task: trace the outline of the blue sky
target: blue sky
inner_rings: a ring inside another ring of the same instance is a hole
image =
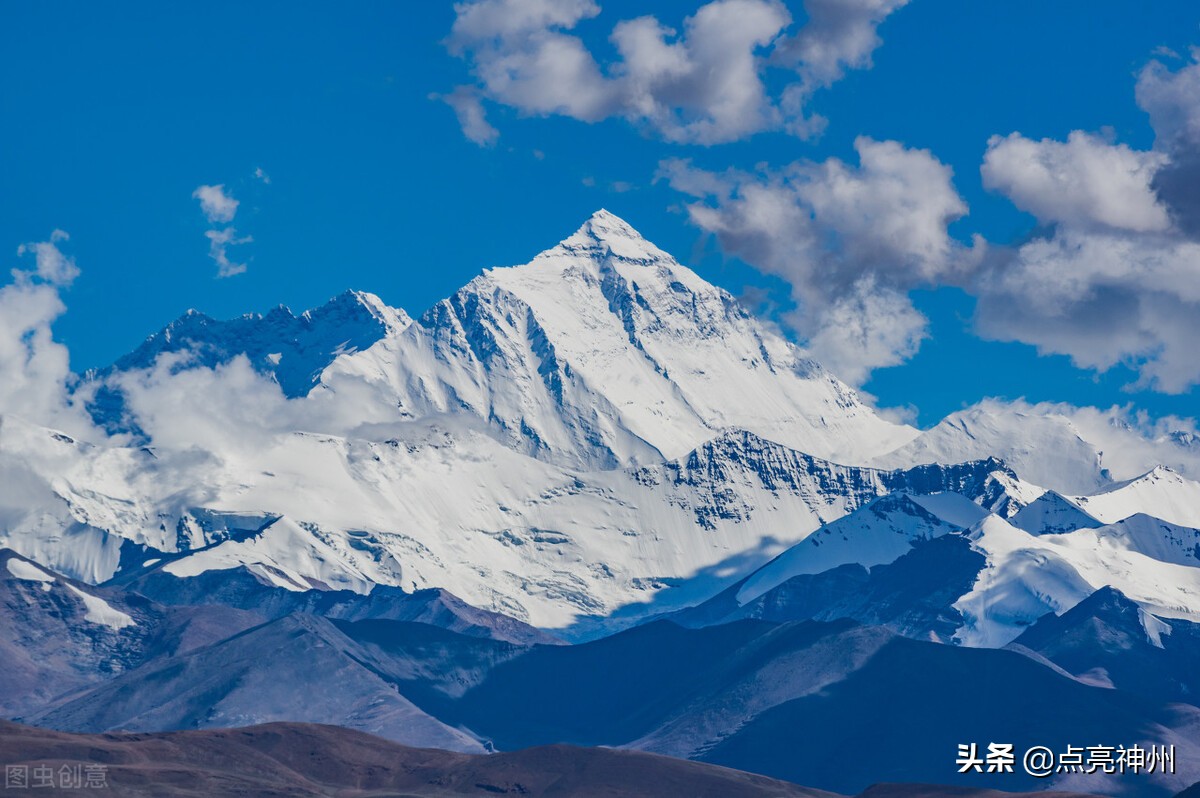
[[[757,182],[774,187],[791,163],[814,172],[835,158],[856,175],[858,136],[890,143],[953,172],[948,187],[970,211],[947,224],[948,253],[896,272],[888,252],[863,255],[844,242],[821,254],[848,285],[882,285],[927,325],[919,349],[878,356],[865,367],[863,387],[884,406],[913,406],[923,426],[986,395],[1104,406],[1131,402],[1155,414],[1196,415],[1197,356],[1184,346],[1200,273],[1184,201],[1150,192],[1147,206],[1118,205],[1115,222],[1102,210],[1131,196],[1130,185],[1090,180],[1108,161],[1143,164],[1141,190],[1161,190],[1146,177],[1192,161],[1187,120],[1189,48],[1200,44],[1200,6],[1187,0],[966,3],[952,0],[913,0],[883,15],[869,61],[844,66],[805,96],[804,111],[827,119],[823,133],[805,138],[771,123],[720,142],[690,141],[616,103],[589,121],[537,110],[538,98],[519,100],[480,76],[489,62],[526,44],[451,36],[457,11],[447,3],[6,4],[0,14],[0,99],[5,143],[0,151],[0,250],[18,267],[17,247],[63,229],[81,274],[62,294],[68,310],[53,327],[77,370],[106,364],[191,306],[223,318],[284,303],[299,311],[350,287],[371,291],[415,315],[471,278],[482,267],[523,262],[574,230],[593,210],[606,206],[706,277],[806,336],[837,336],[834,322],[793,310],[836,304],[849,295],[822,283],[827,268],[792,267],[788,238],[773,242],[769,264],[732,229],[738,194]],[[1045,308],[1007,318],[1006,304],[1045,295],[1035,280],[1088,267],[1066,256],[1047,266],[1021,244],[1071,242],[1164,268],[1088,277],[1083,287],[1107,299],[1056,318]],[[704,0],[645,3],[598,0],[595,8],[553,32],[577,38],[608,76],[623,58],[609,37],[618,23],[648,13],[680,33]],[[231,226],[250,241],[227,249],[245,272],[219,279],[205,233],[225,226],[206,219],[192,193],[201,185],[219,185],[240,203]],[[482,146],[467,139],[445,97],[458,87],[479,98],[497,138]],[[1078,168],[1082,183],[1045,190],[1022,169],[1025,156]],[[687,175],[720,178],[729,198],[695,192],[663,171],[670,159],[689,159]],[[990,189],[980,174],[990,138],[1016,132],[1034,147],[999,149]],[[814,240],[849,236],[860,227],[817,211]],[[800,79],[800,71],[763,66],[760,78],[772,97]],[[794,36],[805,28],[806,6],[793,0],[780,7],[792,18],[779,35]],[[1100,322],[1135,307],[1140,320],[1124,334],[1110,334]],[[1092,136],[1073,150],[1037,142],[1067,142],[1073,130]],[[714,209],[708,228],[686,209],[696,204]],[[919,203],[930,196],[919,181],[905,184]],[[1164,220],[1126,224],[1139,209]],[[1155,59],[1162,65],[1155,83],[1143,71]],[[978,235],[996,255],[982,257]],[[1161,111],[1157,129],[1146,108]]]

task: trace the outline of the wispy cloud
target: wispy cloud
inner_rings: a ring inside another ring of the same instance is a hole
[[[253,242],[252,236],[237,237],[235,228],[229,227],[218,230],[209,230],[204,233],[210,242],[209,255],[218,266],[218,277],[224,278],[243,273],[247,270],[246,264],[231,261],[227,253],[228,247]]]
[[[447,95],[432,95],[432,99],[441,99],[454,110],[463,133],[467,139],[481,146],[491,146],[496,142],[500,132],[487,121],[485,112],[477,92],[467,87],[460,87]]]
[[[228,251],[229,247],[253,242],[252,236],[239,236],[232,225],[208,230],[204,234],[209,240],[209,256],[218,266],[218,278],[225,278],[244,273],[247,268],[246,262],[236,262],[229,257]],[[195,190],[192,196],[199,200],[201,209],[210,224],[229,224],[234,220],[239,206],[239,201],[226,191],[223,184],[202,185]],[[259,167],[254,175],[265,183],[269,183],[269,178]]]

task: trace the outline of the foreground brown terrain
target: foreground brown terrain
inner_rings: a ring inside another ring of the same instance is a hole
[[[265,798],[307,798],[311,797],[364,798],[477,795],[648,797],[687,796],[721,798],[837,798],[834,794],[713,765],[630,751],[557,745],[489,755],[474,755],[407,747],[352,730],[316,724],[276,723],[237,729],[144,734],[71,734],[0,721],[0,761],[33,768],[49,766],[56,774],[63,765],[103,764],[107,790],[56,786],[30,789],[43,796],[111,795],[164,798],[242,796]],[[860,798],[1000,798],[1011,793],[922,785],[884,785],[870,787]],[[1070,793],[1038,793],[1045,798],[1081,798]]]

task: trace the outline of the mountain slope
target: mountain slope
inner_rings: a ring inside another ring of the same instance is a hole
[[[1193,481],[1166,467],[1158,466],[1139,477],[1110,486],[1100,492],[1090,495],[1072,497],[1072,501],[1089,514],[1107,524],[1122,520],[1138,513],[1143,513],[1177,525],[1200,528],[1200,482]]]
[[[343,589],[365,592],[377,583],[413,591],[437,586],[474,606],[554,629],[601,622],[628,606],[623,621],[704,600],[820,526],[887,492],[960,489],[986,502],[1011,502],[1005,485],[1016,479],[995,461],[889,472],[837,465],[742,431],[723,433],[681,459],[643,467],[595,472],[572,472],[510,450],[457,418],[411,423],[383,442],[298,432],[269,436],[253,447],[226,455],[96,446],[70,440],[52,431],[6,418],[0,425],[0,469],[9,466],[29,488],[0,497],[12,503],[0,541],[59,570],[97,582],[151,568],[182,578],[246,565],[261,579],[288,590]]]
[[[9,550],[0,550],[0,670],[5,674],[0,684],[0,715],[8,717],[36,710],[61,694],[104,681],[155,658],[186,652],[262,622],[256,615],[223,606],[165,608],[136,596],[89,586],[44,569]]]
[[[1195,708],[1152,702],[1122,692],[1083,685],[1013,652],[971,649],[893,638],[863,665],[836,683],[760,713],[699,757],[704,761],[750,769],[780,778],[803,778],[808,783],[843,793],[861,790],[868,781],[934,781],[1007,790],[1056,788],[1167,797],[1196,780],[1200,715]],[[1191,761],[1172,774],[1128,773],[1122,776],[1057,774],[1037,780],[1020,771],[999,775],[954,773],[954,753],[963,741],[1012,742],[1017,752],[1039,744],[1060,752],[1076,742],[1083,729],[1090,738],[1175,744],[1178,764],[1186,750]],[[870,769],[846,768],[838,759],[845,750],[871,751]]]
[[[751,600],[739,603],[738,596],[744,583],[737,583],[708,601],[667,616],[672,621],[692,628],[747,619],[783,622],[810,620],[831,621],[848,618],[864,624],[881,626],[908,637],[951,644],[964,619],[952,604],[969,591],[987,562],[984,555],[972,549],[967,538],[954,533],[933,538],[913,541],[911,549],[894,561],[868,568],[856,563],[843,564],[820,573],[795,575]]]
[[[1014,650],[1031,650],[1087,682],[1151,696],[1159,700],[1185,702],[1200,706],[1200,673],[1196,666],[1200,659],[1200,624],[1177,619],[1164,620],[1151,615],[1114,588],[1104,587],[1061,615],[1047,614],[1010,644]]]
[[[239,729],[147,734],[74,735],[0,722],[0,755],[8,762],[45,762],[54,765],[100,760],[107,764],[106,780],[113,791],[131,798],[211,798],[215,796],[287,796],[291,798],[324,798],[328,796],[452,796],[515,793],[534,798],[560,796],[606,796],[610,798],[673,798],[682,794],[699,798],[837,798],[824,792],[724,768],[637,752],[557,746],[484,756],[411,748],[352,730],[312,724],[276,723]],[[43,794],[68,795],[79,791],[71,789],[38,791]]]
[[[217,320],[195,310],[190,310],[104,370],[93,372],[88,378],[101,380],[110,373],[149,368],[163,355],[178,355],[178,367],[213,367],[243,354],[258,371],[274,376],[285,396],[296,397],[306,395],[318,381],[320,373],[339,356],[367,349],[383,337],[400,333],[413,322],[402,309],[388,307],[379,297],[365,292],[347,291],[317,308],[295,315],[283,304],[264,315],[250,314],[232,320]]]
[[[1113,586],[1154,615],[1200,620],[1200,567],[1157,559],[1147,541],[1113,532],[1112,528],[1082,529],[1062,534],[1032,535],[993,515],[980,522],[968,533],[974,547],[986,555],[988,563],[971,590],[953,605],[966,619],[958,640],[972,646],[1000,646],[1016,638],[1024,629],[1049,612],[1062,613],[1104,586]]]
[[[737,594],[737,601],[747,603],[797,575],[820,573],[844,564],[853,563],[868,567],[892,562],[910,550],[914,542],[934,538],[960,529],[929,512],[916,501],[904,494],[894,494],[877,499],[865,508],[825,526],[754,573],[743,582]]]
[[[1009,521],[1015,526],[1036,535],[1062,533],[1084,528],[1102,527],[1103,523],[1085,512],[1071,501],[1054,491],[1047,491],[1035,501],[1015,514]]]
[[[1011,775],[954,774],[953,756],[963,740],[1010,741],[1019,747],[1042,744],[1062,749],[1082,731],[1106,739],[1177,744],[1177,764],[1200,753],[1194,733],[1200,722],[1200,709],[1161,703],[1114,690],[1088,686],[1014,652],[964,648],[911,640],[850,622],[774,624],[740,621],[698,630],[681,629],[663,621],[597,641],[569,647],[538,647],[491,670],[444,715],[492,739],[502,749],[553,741],[624,746],[685,756],[752,770],[845,793],[857,792],[874,780],[933,781],[1011,789],[1040,784]],[[1121,781],[1096,778],[1091,789],[1106,791],[1137,786],[1139,794],[1168,795],[1196,779],[1197,759],[1189,759],[1173,778],[1129,774]],[[868,767],[846,768],[838,757],[846,750],[876,751]],[[1056,787],[1065,787],[1064,774],[1048,780]]]
[[[608,468],[680,456],[727,427],[740,427],[824,458],[854,463],[909,441],[916,431],[882,420],[847,387],[746,313],[728,293],[707,283],[613,215],[601,210],[564,241],[523,266],[489,269],[451,297],[435,305],[408,328],[359,353],[335,360],[321,376],[322,389],[349,394],[365,385],[378,395],[366,416],[380,423],[450,413],[472,415],[509,447],[547,461],[573,467]]]
[[[387,668],[327,620],[308,615],[290,615],[186,654],[156,661],[117,677],[76,696],[71,696],[27,718],[34,724],[75,731],[99,731],[134,728],[149,731],[246,725],[279,720],[330,723],[369,732],[411,745],[480,752],[485,748],[471,735],[449,727],[418,709],[386,676]]]
[[[188,315],[113,367],[82,381],[77,399],[105,389],[124,393],[130,423],[151,438],[146,446],[129,445],[130,436],[81,441],[15,418],[0,418],[0,542],[58,571],[91,583],[159,572],[175,580],[243,568],[254,579],[288,591],[446,590],[470,606],[582,638],[706,600],[823,527],[887,493],[947,494],[918,502],[926,513],[953,493],[1038,533],[1052,533],[1094,517],[1109,525],[1141,511],[1185,529],[1200,526],[1200,486],[1166,470],[1111,486],[1092,430],[1071,415],[972,408],[926,434],[889,423],[792,345],[611,214],[599,211],[569,238],[521,266],[490,269],[413,322],[369,295],[349,293],[299,318],[284,310],[225,323]],[[1063,488],[1052,495],[992,454],[1008,453],[1033,475],[1104,491],[1085,497]],[[1110,579],[1098,571],[1075,581],[1064,567],[1058,575],[1072,585],[1054,600],[1076,600]],[[880,540],[869,563],[861,553],[825,563],[883,564],[905,552]],[[1127,584],[1131,596],[1157,596],[1176,612],[1193,612],[1193,600]],[[958,466],[909,463],[969,450],[981,457]],[[966,514],[942,520],[958,528],[974,525],[978,510]],[[888,470],[847,464],[881,458],[897,464]],[[462,620],[467,612],[430,604]]]
[[[282,587],[258,576],[247,566],[204,572],[191,577],[178,577],[163,569],[151,566],[118,577],[108,584],[133,591],[168,605],[222,605],[249,611],[265,619],[272,619],[299,612],[340,620],[381,619],[423,623],[466,635],[523,644],[561,642],[549,634],[507,616],[472,607],[444,589],[432,588],[411,593],[386,585],[375,585],[367,595],[345,590],[298,590]]]

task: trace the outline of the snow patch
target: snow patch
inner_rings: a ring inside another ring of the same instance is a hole
[[[7,568],[10,574],[18,579],[46,583],[54,583],[55,578],[31,563],[12,557],[7,562]]]
[[[68,588],[83,601],[86,611],[85,620],[99,625],[103,625],[116,630],[135,625],[135,621],[127,614],[118,610],[99,597],[89,594],[68,583]]]

